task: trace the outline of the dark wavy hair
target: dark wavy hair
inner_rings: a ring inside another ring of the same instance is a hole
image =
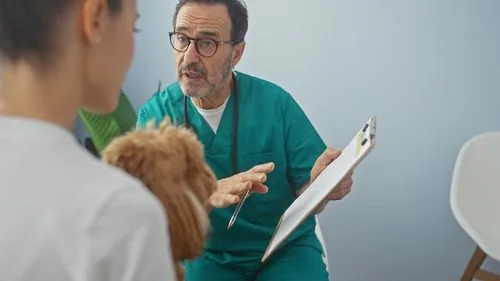
[[[181,8],[185,5],[189,3],[216,4],[224,5],[227,9],[231,20],[231,39],[236,43],[242,42],[245,38],[248,28],[248,14],[246,6],[241,0],[179,0],[176,6],[174,15],[173,20],[173,25],[175,30],[177,16]]]
[[[38,60],[44,62],[53,54],[57,40],[56,36],[56,32],[59,27],[60,19],[65,16],[69,9],[78,2],[75,0],[0,0],[0,52],[3,58],[14,61],[25,58],[33,58]],[[122,8],[122,0],[108,0],[108,5],[112,13],[119,13]]]

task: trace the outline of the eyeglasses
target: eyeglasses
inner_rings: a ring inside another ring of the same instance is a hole
[[[201,56],[206,57],[211,57],[216,53],[219,46],[225,44],[234,44],[234,41],[230,40],[226,41],[218,41],[213,39],[205,38],[191,38],[184,34],[177,32],[169,32],[171,46],[177,51],[182,52],[186,52],[193,40],[195,45],[196,50]]]

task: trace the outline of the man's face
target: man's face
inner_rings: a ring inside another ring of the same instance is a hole
[[[216,46],[217,50],[213,56],[205,57],[199,53],[195,46],[194,41],[191,41],[188,48],[185,52],[174,51],[175,53],[177,76],[181,88],[186,95],[194,97],[204,97],[217,92],[230,80],[232,68],[239,58],[239,55],[235,55],[235,48],[243,48],[239,46],[234,47],[230,44],[224,44]],[[175,30],[179,35],[173,35],[172,39],[186,36],[191,38],[200,39],[212,39],[217,42],[231,40],[231,21],[227,10],[225,6],[217,4],[210,5],[197,3],[190,3],[183,6],[180,10],[176,19]]]

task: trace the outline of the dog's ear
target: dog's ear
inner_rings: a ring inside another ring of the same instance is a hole
[[[204,202],[207,211],[211,210],[207,204],[210,197],[217,189],[218,187],[218,182],[216,177],[212,169],[206,164],[204,168],[202,173],[198,179],[199,185],[200,183],[199,188],[194,192],[200,195],[198,196],[203,196],[202,202]]]
[[[203,145],[198,140],[196,136],[187,129],[179,129],[179,134],[183,135],[182,150],[185,154],[184,157],[187,164],[186,176],[185,179],[189,182],[188,186],[199,200],[202,202],[206,202],[212,193],[216,191],[218,185],[216,176],[205,160]]]
[[[199,201],[205,203],[217,187],[217,180],[215,175],[206,162],[204,155],[204,149],[203,145],[192,131],[183,127],[178,127],[171,125],[165,125],[161,134],[161,138],[164,145],[174,147],[179,154],[179,158],[174,160],[185,164],[184,174],[180,179],[193,193],[197,197]]]
[[[168,216],[170,237],[173,255],[176,260],[183,260],[195,258],[201,254],[203,250],[203,246],[209,229],[209,220],[208,215],[203,206],[187,187],[181,184],[164,181],[162,184],[158,183],[150,187],[152,192],[162,203]]]

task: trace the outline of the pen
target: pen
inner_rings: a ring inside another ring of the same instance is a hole
[[[228,224],[227,228],[228,230],[231,228],[235,221],[245,201],[249,195],[250,194],[250,190],[247,190],[240,202],[238,204]]]

